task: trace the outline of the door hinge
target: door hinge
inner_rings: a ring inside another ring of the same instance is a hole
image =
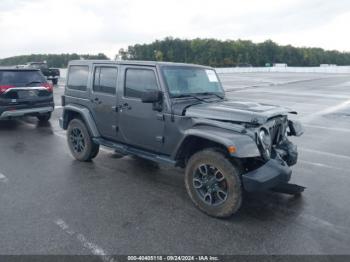
[[[164,143],[164,136],[156,136],[156,141],[162,143]]]

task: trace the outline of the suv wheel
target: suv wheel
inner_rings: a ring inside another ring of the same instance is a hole
[[[190,197],[196,206],[201,210],[211,216],[216,217],[227,217],[233,214],[240,208],[242,200],[242,192],[239,168],[233,165],[225,155],[219,151],[212,149],[208,149],[195,153],[190,159],[186,167],[185,176],[185,186]]]
[[[43,114],[37,116],[38,120],[41,122],[46,122],[50,120],[51,116],[51,112]]]
[[[67,141],[71,152],[74,157],[75,158],[80,161],[89,161],[97,156],[99,149],[99,145],[93,142],[91,137],[83,121],[79,119],[73,119],[69,124],[67,131]]]

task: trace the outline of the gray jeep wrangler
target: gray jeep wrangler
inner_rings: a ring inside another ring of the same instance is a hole
[[[263,191],[268,189],[291,194],[300,194],[304,188],[296,185],[288,184],[292,172],[290,166],[297,163],[297,148],[288,140],[287,136],[300,136],[302,132],[301,124],[287,119],[287,113],[296,113],[288,109],[271,105],[231,100],[227,99],[221,84],[213,68],[195,65],[172,63],[133,61],[71,61],[69,65],[65,93],[62,98],[63,114],[59,124],[67,133],[67,141],[72,154],[78,161],[90,161],[98,155],[100,145],[108,147],[122,154],[136,156],[157,162],[185,168],[185,185],[190,198],[199,209],[214,217],[227,217],[236,212],[241,206],[243,192]]]

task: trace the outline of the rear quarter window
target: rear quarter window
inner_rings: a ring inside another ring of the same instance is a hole
[[[82,91],[86,91],[88,82],[89,71],[89,67],[87,66],[71,66],[69,67],[68,76],[68,81],[67,86],[70,90],[71,89]]]

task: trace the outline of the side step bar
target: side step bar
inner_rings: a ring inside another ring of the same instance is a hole
[[[133,155],[146,159],[159,163],[175,166],[176,162],[165,155],[161,155],[153,153],[140,149],[114,142],[109,141],[102,138],[93,138],[92,140],[96,143],[113,149],[119,153],[126,155]]]

